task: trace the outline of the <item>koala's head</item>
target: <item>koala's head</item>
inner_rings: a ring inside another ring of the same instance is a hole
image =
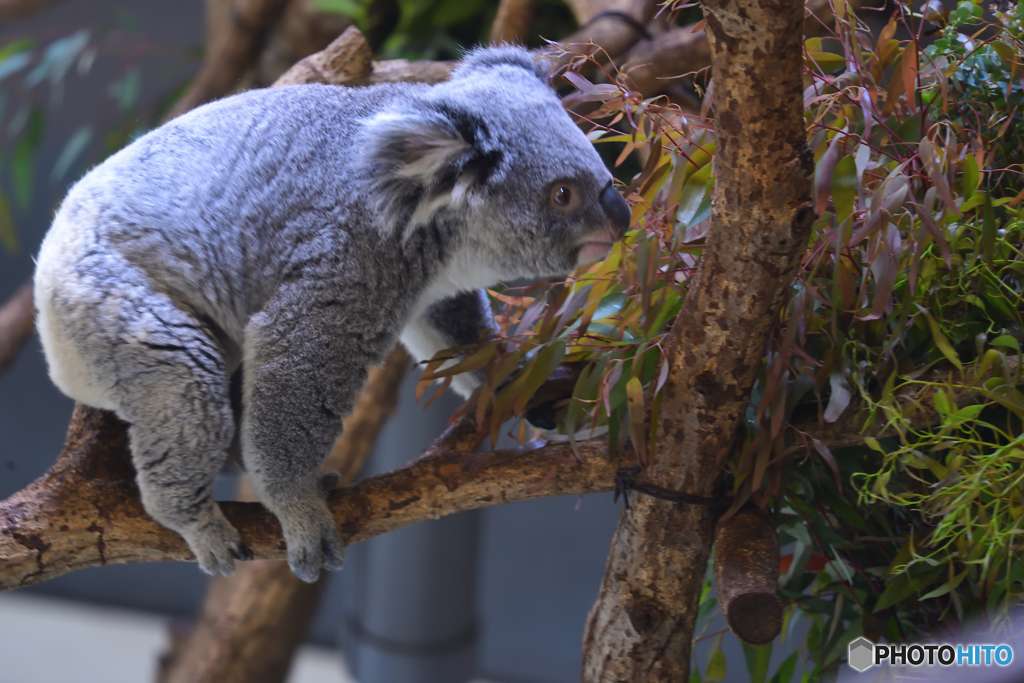
[[[630,222],[629,206],[613,186],[612,177],[592,145],[566,111],[527,51],[515,47],[480,49],[469,54],[448,82],[417,91],[412,101],[367,120],[368,158],[371,164],[373,202],[385,233],[406,237],[436,221],[455,226],[459,247],[457,256],[467,269],[504,279],[565,274],[577,266],[603,259]],[[464,282],[468,286],[480,286],[489,282]]]

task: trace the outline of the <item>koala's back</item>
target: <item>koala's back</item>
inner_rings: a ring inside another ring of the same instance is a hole
[[[321,249],[338,248],[351,231],[367,224],[352,175],[360,121],[416,87],[400,86],[355,89],[310,85],[248,92],[203,106],[140,138],[92,170],[70,190],[40,251],[40,276],[46,285],[68,288],[75,281],[112,268],[132,267],[152,279],[155,285],[210,318],[234,336],[264,300],[302,244]]]

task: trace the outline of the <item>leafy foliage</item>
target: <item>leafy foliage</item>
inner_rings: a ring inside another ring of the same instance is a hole
[[[40,160],[50,115],[72,106],[63,93],[70,78],[87,78],[100,54],[111,53],[122,62],[118,78],[107,85],[108,107],[93,120],[83,121],[63,143],[49,170],[49,181],[54,184],[68,183],[89,162],[98,162],[148,130],[157,123],[183,89],[183,83],[172,87],[156,106],[144,110],[140,105],[142,78],[138,61],[163,49],[140,35],[133,14],[123,9],[118,18],[121,26],[87,26],[45,42],[34,37],[20,38],[0,47],[0,211],[0,245],[12,252],[18,247],[15,218],[27,214],[39,196]],[[185,53],[171,55],[171,72],[182,72],[189,59]]]
[[[979,5],[963,1],[927,47],[928,22],[904,2],[875,36],[839,0],[834,34],[805,41],[805,108],[809,143],[815,157],[815,199],[819,216],[786,305],[775,323],[737,445],[725,463],[737,505],[748,501],[774,512],[785,549],[779,593],[788,601],[787,633],[803,620],[809,635],[769,680],[790,681],[800,665],[805,681],[834,676],[849,641],[861,635],[897,641],[951,631],[967,620],[981,618],[992,628],[1004,627],[1024,588],[1020,541],[1024,517],[1024,442],[1020,363],[1024,332],[1024,226],[1021,156],[1022,10],[1017,6],[987,22]],[[575,273],[564,282],[491,293],[502,305],[500,339],[471,353],[460,368],[485,367],[488,379],[474,408],[481,420],[491,411],[492,438],[519,412],[531,392],[563,361],[581,369],[574,393],[559,413],[558,434],[546,437],[570,441],[606,435],[611,448],[630,448],[641,465],[654,458],[666,334],[682,305],[686,286],[700,257],[711,210],[715,140],[708,121],[658,99],[642,101],[623,75],[607,74],[602,84],[569,73],[575,100],[599,102],[590,136],[599,145],[620,145],[617,165],[636,156],[643,170],[623,184],[633,207],[633,229],[604,262]],[[814,424],[840,423],[876,436],[836,453],[813,435]],[[770,648],[747,651],[751,680],[768,681]],[[715,647],[703,679],[721,680],[727,662]],[[714,599],[708,592],[701,607],[705,620],[714,615]],[[437,358],[424,381],[448,375]],[[929,20],[946,21],[935,3],[924,8]],[[512,435],[529,437],[521,422]]]

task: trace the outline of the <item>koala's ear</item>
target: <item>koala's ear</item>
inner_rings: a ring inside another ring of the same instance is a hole
[[[489,145],[484,125],[468,115],[445,108],[430,109],[408,113],[380,113],[366,122],[367,144],[365,151],[373,203],[383,231],[407,230],[414,215],[422,219],[423,210],[416,212],[421,206],[436,207],[452,199],[451,194],[460,179],[472,174],[474,179],[481,178],[481,160],[495,161],[501,156],[487,150]]]
[[[388,173],[424,185],[431,185],[434,178],[443,173],[471,150],[471,143],[463,138],[449,118],[440,113],[432,112],[409,114],[382,113],[370,119],[367,124],[370,147],[368,153],[370,162],[377,172]]]

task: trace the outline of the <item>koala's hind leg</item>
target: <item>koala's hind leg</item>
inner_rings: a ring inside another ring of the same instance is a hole
[[[116,278],[102,278],[104,264],[93,264],[89,274],[95,281],[88,301],[80,299],[59,304],[60,308],[75,306],[74,322],[67,322],[71,338],[86,341],[79,344],[83,355],[108,384],[105,393],[120,417],[130,423],[129,440],[144,508],[156,521],[176,531],[186,540],[204,573],[232,574],[235,559],[246,559],[250,554],[212,496],[213,486],[233,437],[234,426],[223,350],[202,322],[166,294],[153,290],[145,277],[129,268],[119,268]],[[116,289],[104,290],[104,282],[117,282]]]
[[[332,570],[340,569],[344,559],[344,548],[327,505],[326,494],[320,483],[319,470],[341,429],[341,418],[351,410],[353,399],[366,377],[366,365],[379,359],[377,347],[391,344],[390,337],[377,344],[363,335],[353,335],[351,327],[329,319],[331,314],[315,302],[306,304],[303,319],[293,314],[298,306],[274,305],[252,317],[245,331],[243,422],[241,432],[243,458],[246,470],[261,501],[279,518],[287,547],[289,565],[298,577],[308,582],[316,581],[322,567]]]

